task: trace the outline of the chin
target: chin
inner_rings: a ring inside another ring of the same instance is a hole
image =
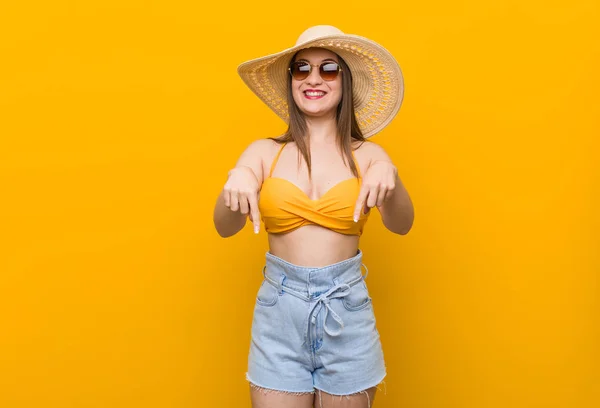
[[[335,118],[335,109],[330,109],[324,110],[320,109],[318,110],[313,110],[301,109],[304,115],[311,117],[321,117],[333,115]]]

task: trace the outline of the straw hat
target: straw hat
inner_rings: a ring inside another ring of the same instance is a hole
[[[354,105],[358,123],[365,137],[369,137],[380,131],[392,121],[401,106],[404,90],[403,76],[399,65],[390,52],[380,45],[364,37],[344,33],[335,27],[327,25],[318,25],[309,28],[300,35],[294,46],[277,53],[245,62],[239,65],[238,73],[249,88],[282,119],[287,123],[289,119],[287,96],[288,67],[294,54],[299,50],[311,47],[325,48],[337,54],[345,60],[352,73]]]

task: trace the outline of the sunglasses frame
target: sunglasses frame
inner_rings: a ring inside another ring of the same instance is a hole
[[[294,78],[292,71],[292,66],[288,67],[288,70],[292,78],[300,81],[304,80],[309,77],[312,72],[313,67],[319,68],[319,75],[323,80],[328,82],[335,81],[341,72],[343,71],[339,63],[332,61],[325,61],[320,64],[311,64],[307,61],[296,61],[291,64],[292,65],[299,63],[305,64],[310,67],[306,77],[302,79],[298,79]],[[325,79],[321,74],[321,67],[327,64],[333,64],[337,65],[337,69],[336,74],[334,78],[330,80]]]

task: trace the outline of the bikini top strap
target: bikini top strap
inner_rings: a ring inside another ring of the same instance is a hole
[[[272,163],[269,174],[269,177],[271,177],[274,169],[283,149],[287,143],[284,142],[279,150]]]
[[[355,151],[351,150],[352,157],[358,173],[358,178],[359,180],[363,178],[362,177],[359,165],[358,166],[358,162],[354,154],[354,152]]]

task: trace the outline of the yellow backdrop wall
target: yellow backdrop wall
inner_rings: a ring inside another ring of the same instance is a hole
[[[256,237],[249,227],[230,239],[220,239],[211,223],[214,202],[239,154],[254,139],[281,134],[286,126],[243,85],[236,72],[238,63],[290,47],[305,27],[326,23],[380,42],[396,56],[405,74],[406,92],[401,112],[390,126],[372,139],[389,151],[413,200],[416,214],[414,228],[406,237],[387,233],[377,215],[368,224],[361,242],[389,375],[377,398],[376,407],[445,408],[589,408],[600,405],[598,366],[599,179],[600,91],[599,2],[590,0],[555,1],[367,2],[229,2],[202,4],[196,1],[52,1],[2,2],[0,19],[0,408],[249,407],[246,367],[252,310],[267,245],[264,230]]]

